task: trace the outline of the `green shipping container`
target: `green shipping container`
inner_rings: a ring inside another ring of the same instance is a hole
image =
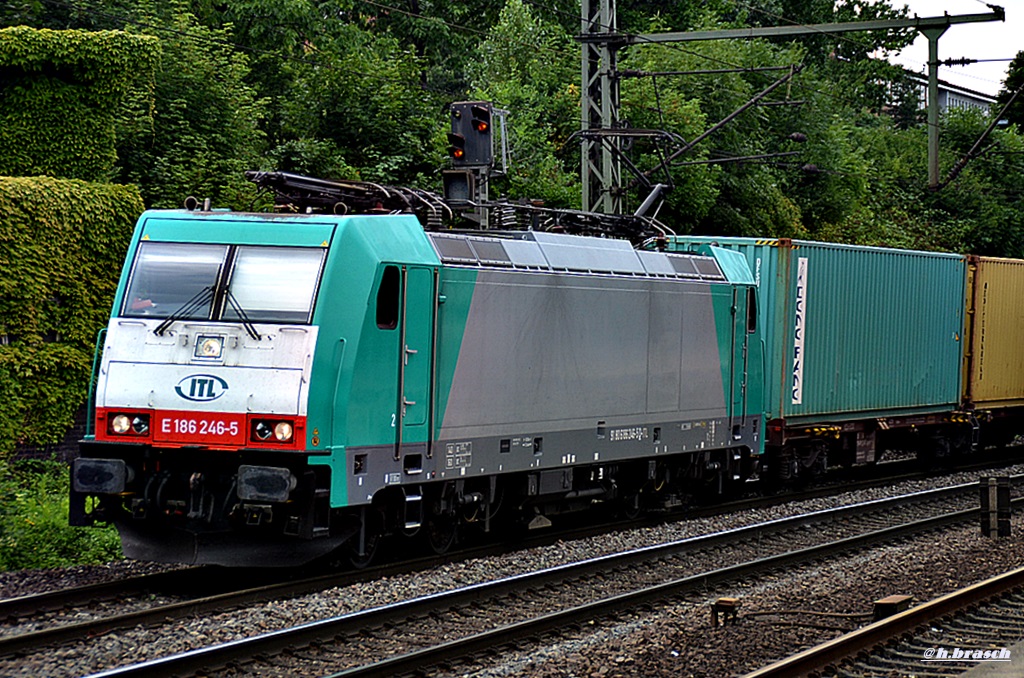
[[[713,245],[745,254],[759,290],[759,320],[764,338],[767,420],[784,420],[791,426],[934,413],[958,409],[961,391],[966,273],[966,258],[958,255],[780,239],[678,237],[670,239],[669,250],[690,251]]]

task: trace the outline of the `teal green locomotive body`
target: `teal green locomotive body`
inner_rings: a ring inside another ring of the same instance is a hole
[[[561,512],[612,502],[628,510],[677,503],[695,491],[722,492],[756,475],[763,439],[762,360],[753,278],[741,254],[719,249],[703,255],[637,251],[623,241],[529,232],[489,233],[426,232],[413,215],[292,215],[153,210],[141,216],[125,263],[94,379],[94,427],[72,469],[71,520],[78,525],[107,520],[118,526],[127,556],[161,561],[282,566],[305,562],[343,548],[356,560],[368,558],[382,536],[426,534],[436,550],[445,548],[468,526],[491,530],[504,521],[532,527],[547,525]]]

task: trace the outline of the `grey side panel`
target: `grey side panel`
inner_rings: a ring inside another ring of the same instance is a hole
[[[647,295],[640,285],[627,280],[586,278],[579,276],[481,271],[477,281],[446,413],[443,429],[494,424],[538,422],[589,417],[600,411],[609,415],[627,415],[643,413],[646,399]]]
[[[686,418],[702,418],[726,415],[723,373],[710,291],[707,286],[694,286],[697,291],[677,297],[682,309],[682,320],[680,332],[682,339],[680,397],[680,410]]]
[[[707,284],[637,278],[575,276],[566,274],[479,271],[442,429],[440,440],[514,434],[519,431],[591,429],[604,420],[608,426],[641,424],[651,420],[650,413],[674,414],[669,418],[684,421],[726,414],[710,291]]]
[[[678,295],[668,292],[658,292],[650,295],[651,303],[649,324],[648,373],[647,398],[649,412],[675,412],[679,410],[680,402],[680,388],[681,360],[683,356],[683,304],[679,302]]]

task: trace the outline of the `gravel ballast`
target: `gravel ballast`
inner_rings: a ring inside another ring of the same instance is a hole
[[[633,675],[726,676],[740,673],[841,632],[788,624],[807,622],[799,619],[762,617],[744,619],[736,626],[710,628],[708,604],[718,596],[735,595],[743,600],[741,615],[760,610],[799,609],[846,612],[870,610],[872,600],[894,593],[909,593],[921,601],[1021,564],[1024,553],[1018,536],[992,543],[976,535],[977,527],[950,531],[932,539],[855,555],[844,560],[770,576],[763,580],[708,593],[706,597],[607,624],[598,624],[584,633],[553,640],[546,647],[526,648],[476,672],[465,668],[460,674],[488,676],[527,675],[629,676]],[[46,652],[0,660],[0,676],[81,676],[125,663],[148,659],[451,588],[457,585],[489,580],[590,557],[820,509],[944,485],[976,481],[977,472],[928,481],[918,481],[740,513],[600,536],[502,556],[455,563],[433,570],[391,578],[148,629],[133,629]],[[94,568],[0,574],[0,595],[6,597],[100,580],[136,575],[158,566],[127,562]],[[999,474],[1022,472],[1018,467]]]
[[[716,678],[741,675],[858,628],[838,618],[796,614],[754,616],[752,612],[799,611],[871,614],[873,601],[894,594],[913,595],[916,602],[923,602],[1024,565],[1024,521],[1015,520],[1012,537],[993,541],[981,536],[976,526],[951,529],[931,536],[769,576],[758,582],[723,587],[698,598],[608,623],[551,642],[505,655],[477,670],[464,669],[453,675],[492,678],[501,676],[582,677],[668,676],[686,678]],[[710,626],[710,606],[718,597],[740,598],[740,618],[735,625]]]

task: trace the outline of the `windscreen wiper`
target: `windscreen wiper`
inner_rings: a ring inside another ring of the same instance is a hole
[[[189,315],[202,306],[212,300],[214,292],[213,286],[207,286],[202,289],[175,311],[168,316],[154,329],[154,333],[158,336],[162,336],[172,323],[180,319]]]
[[[225,292],[226,300],[238,316],[247,332],[255,341],[261,341],[261,336],[246,313],[237,301],[229,288]]]

